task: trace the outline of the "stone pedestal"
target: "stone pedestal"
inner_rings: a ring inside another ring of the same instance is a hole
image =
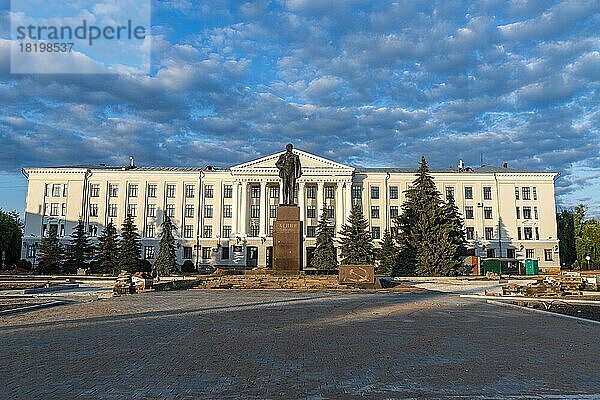
[[[298,206],[279,205],[277,209],[277,218],[273,225],[273,269],[276,273],[289,274],[298,274],[301,269],[301,231],[300,210]]]

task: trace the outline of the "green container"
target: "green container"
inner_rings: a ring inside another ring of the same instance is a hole
[[[538,275],[539,273],[538,260],[530,259],[526,259],[524,265],[525,263],[525,271],[526,275]]]
[[[501,260],[495,259],[484,259],[482,263],[483,267],[484,274],[488,272],[492,272],[497,274],[500,275],[502,274],[502,265]]]
[[[515,275],[519,275],[519,261],[512,259],[508,259],[491,258],[487,259],[484,259],[482,263],[483,267],[484,274],[488,272],[492,272],[501,275],[506,274]]]

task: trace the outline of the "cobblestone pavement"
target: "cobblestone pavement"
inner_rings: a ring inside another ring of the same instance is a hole
[[[433,292],[409,293],[362,291],[299,292],[291,291],[189,291],[148,293],[126,297],[64,306],[0,318],[0,399],[243,399],[472,398],[486,399],[521,398],[600,398],[599,340],[600,326],[563,318],[543,315]]]

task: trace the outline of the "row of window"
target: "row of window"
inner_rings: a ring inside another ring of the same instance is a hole
[[[45,197],[67,197],[68,193],[68,184],[45,184]]]
[[[515,199],[519,201],[520,197],[524,200],[530,200],[533,196],[533,200],[538,200],[537,192],[537,188],[535,187],[515,187]]]
[[[66,216],[67,210],[67,204],[65,203],[45,203],[44,206],[44,215],[57,216]]]
[[[353,199],[360,199],[362,195],[362,186],[352,186],[351,194]],[[370,199],[380,199],[380,188],[377,186],[370,186]],[[398,186],[389,186],[389,199],[398,199],[399,193]],[[483,188],[483,200],[492,200],[492,187],[487,186]],[[464,187],[464,199],[473,199],[473,187],[469,186]],[[446,187],[446,198],[454,197],[454,187]]]
[[[139,184],[129,184],[127,188],[128,189],[127,193],[128,197],[138,197],[139,189]],[[167,198],[176,198],[176,184],[167,184],[166,187],[165,194]],[[156,198],[158,185],[156,184],[148,184],[146,195],[149,198]],[[100,184],[90,184],[90,197],[95,198],[100,197]],[[185,198],[195,198],[195,185],[185,185]],[[119,193],[119,184],[109,184],[109,197],[118,197]]]

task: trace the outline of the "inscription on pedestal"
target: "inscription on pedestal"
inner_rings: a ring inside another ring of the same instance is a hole
[[[277,210],[277,218],[273,225],[273,268],[276,272],[283,273],[295,274],[299,272],[301,268],[300,258],[301,250],[301,223],[299,220],[299,207],[295,206],[286,206],[280,205]]]

